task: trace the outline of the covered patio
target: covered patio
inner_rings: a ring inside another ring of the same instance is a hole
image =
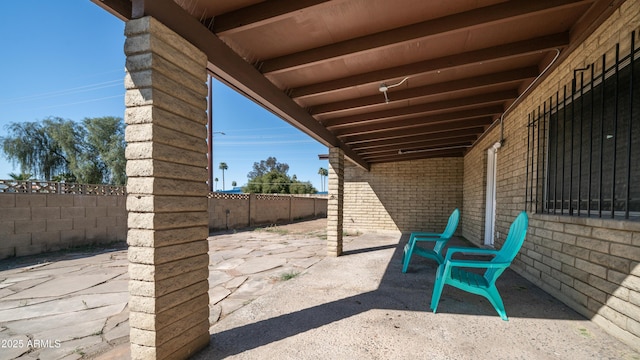
[[[486,359],[633,359],[640,354],[607,333],[596,325],[512,271],[505,272],[498,285],[503,296],[509,316],[509,322],[502,321],[488,301],[483,298],[447,286],[436,315],[428,309],[436,271],[435,263],[425,259],[415,259],[406,275],[401,273],[402,249],[407,239],[391,233],[367,233],[346,239],[343,256],[325,258],[295,278],[279,284],[269,292],[212,325],[210,346],[196,355],[193,359],[268,359]],[[469,246],[466,242],[454,238],[453,246]]]
[[[640,354],[539,288],[510,270],[497,282],[509,316],[509,322],[502,321],[489,303],[483,298],[446,286],[437,315],[428,310],[435,274],[435,262],[416,257],[405,275],[401,271],[401,252],[408,237],[389,232],[350,233],[345,237],[343,257],[326,256],[325,245],[326,218],[272,227],[213,233],[209,238],[210,345],[194,355],[193,359],[412,359],[418,358],[441,359],[566,359],[571,358],[636,359]],[[0,359],[130,359],[126,247],[101,249],[87,249],[12,259],[14,264],[0,270],[5,285],[0,303],[1,339],[8,341],[57,340],[59,345],[8,348],[0,354]],[[451,245],[468,245],[459,238],[454,238]],[[13,296],[6,296],[7,289],[12,290]]]
[[[481,1],[426,2],[422,1],[251,1],[93,0],[125,21],[127,157],[129,229],[131,352],[132,358],[186,358],[209,344],[207,280],[207,140],[207,78],[212,75],[330,148],[327,253],[349,266],[343,242],[343,230],[393,231],[398,234],[441,229],[453,207],[462,209],[459,234],[475,245],[500,248],[515,214],[525,209],[531,218],[529,235],[512,269],[627,344],[637,347],[640,325],[640,195],[631,180],[640,174],[638,151],[638,84],[635,37],[640,25],[640,4],[633,0]]]

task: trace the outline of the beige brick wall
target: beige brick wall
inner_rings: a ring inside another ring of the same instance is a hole
[[[327,199],[322,197],[308,197],[289,195],[230,194],[218,194],[213,198],[209,198],[209,229],[213,231],[217,230],[234,229],[258,225],[284,223],[302,219],[325,217],[327,212]]]
[[[126,196],[108,195],[24,194],[0,193],[0,211],[3,215],[0,219],[0,260],[10,257],[31,255],[84,245],[97,244],[104,244],[126,240],[127,227]],[[327,209],[327,199],[322,197],[308,197],[286,196],[275,199],[275,196],[261,196],[256,201],[256,194],[251,195],[255,217],[250,218],[250,194],[234,195],[223,198],[209,199],[209,230],[234,229],[258,225],[280,223],[311,218],[326,217]],[[277,212],[270,212],[276,206],[287,206]]]
[[[635,222],[530,214],[530,229],[526,240],[512,267],[516,271],[585,316],[592,319],[606,330],[636,348],[640,348],[640,224]],[[504,240],[505,233],[518,212],[524,209],[527,133],[526,127],[527,115],[565,85],[571,82],[573,70],[595,62],[598,66],[604,52],[609,60],[617,42],[623,49],[628,49],[631,32],[640,28],[640,2],[627,0],[615,13],[563,62],[507,115],[504,124],[505,144],[498,150],[496,231],[502,235],[495,241],[498,248]],[[462,235],[476,243],[480,243],[484,230],[484,214],[487,148],[500,138],[500,129],[496,126],[464,157],[464,203]]]
[[[291,201],[290,197],[285,197],[262,194],[255,195],[255,202],[252,202],[251,223],[253,224],[278,223],[288,222],[290,219],[290,209]]]
[[[327,252],[328,256],[340,256],[343,251],[344,212],[345,196],[345,165],[346,165],[344,153],[342,149],[333,146],[329,151],[328,186],[328,192],[329,196],[327,206]]]
[[[235,229],[249,226],[250,218],[250,206],[249,195],[243,194],[229,194],[222,198],[209,198],[209,230]]]
[[[521,251],[517,262],[512,265],[515,270],[584,315],[593,319],[607,330],[629,343],[635,343],[637,348],[640,332],[640,223],[601,219],[574,218],[566,216],[532,215],[527,240]]]
[[[373,164],[369,172],[365,171],[349,162],[345,162],[344,228],[350,230],[366,229],[391,230],[404,232],[415,231],[440,231],[444,228],[453,209],[457,207],[462,210],[463,202],[463,182],[464,160],[460,158],[439,158],[391,163]]]
[[[127,126],[125,133],[128,183],[127,187],[129,283],[130,337],[132,359],[184,359],[209,344],[208,251],[208,238],[207,159],[206,128],[207,88],[206,55],[158,21],[148,16],[126,22],[125,31],[126,76],[125,81],[125,122]]]
[[[103,244],[126,240],[127,222],[127,216],[125,208],[125,196],[69,195],[45,194],[20,194],[0,193],[0,210],[2,214],[0,222],[0,259],[16,256],[25,256],[72,247],[93,244]]]

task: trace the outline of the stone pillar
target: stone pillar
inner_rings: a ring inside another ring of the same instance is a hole
[[[125,29],[126,79],[126,149],[128,182],[127,187],[129,282],[131,359],[184,359],[209,344],[208,252],[207,151],[206,135],[207,58],[203,53],[153,18],[145,17],[128,22]]]
[[[339,148],[329,148],[328,191],[329,194],[327,206],[327,228],[328,256],[341,256],[343,248],[343,215],[344,193],[344,151]]]

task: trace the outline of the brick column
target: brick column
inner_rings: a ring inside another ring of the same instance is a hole
[[[126,79],[126,131],[128,236],[130,329],[131,359],[179,359],[188,357],[209,343],[208,251],[207,156],[206,130],[207,58],[203,53],[153,18],[147,17],[128,22],[125,29]]]
[[[327,206],[327,228],[328,256],[339,256],[342,254],[343,242],[343,215],[344,193],[344,151],[339,148],[329,148],[328,191],[329,194]]]

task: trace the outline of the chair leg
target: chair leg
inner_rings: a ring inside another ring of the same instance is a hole
[[[415,244],[415,240],[411,239],[410,239],[408,243],[405,245],[404,250],[403,264],[402,273],[406,273],[408,269],[409,264],[413,251]]]
[[[445,284],[444,277],[445,266],[441,264],[438,268],[436,274],[436,279],[435,279],[430,308],[435,314],[437,309],[443,288]]]
[[[497,289],[494,285],[493,287],[487,289],[487,294],[486,298],[488,299],[495,309],[500,316],[503,321],[508,321],[508,317],[507,317],[503,302]]]

